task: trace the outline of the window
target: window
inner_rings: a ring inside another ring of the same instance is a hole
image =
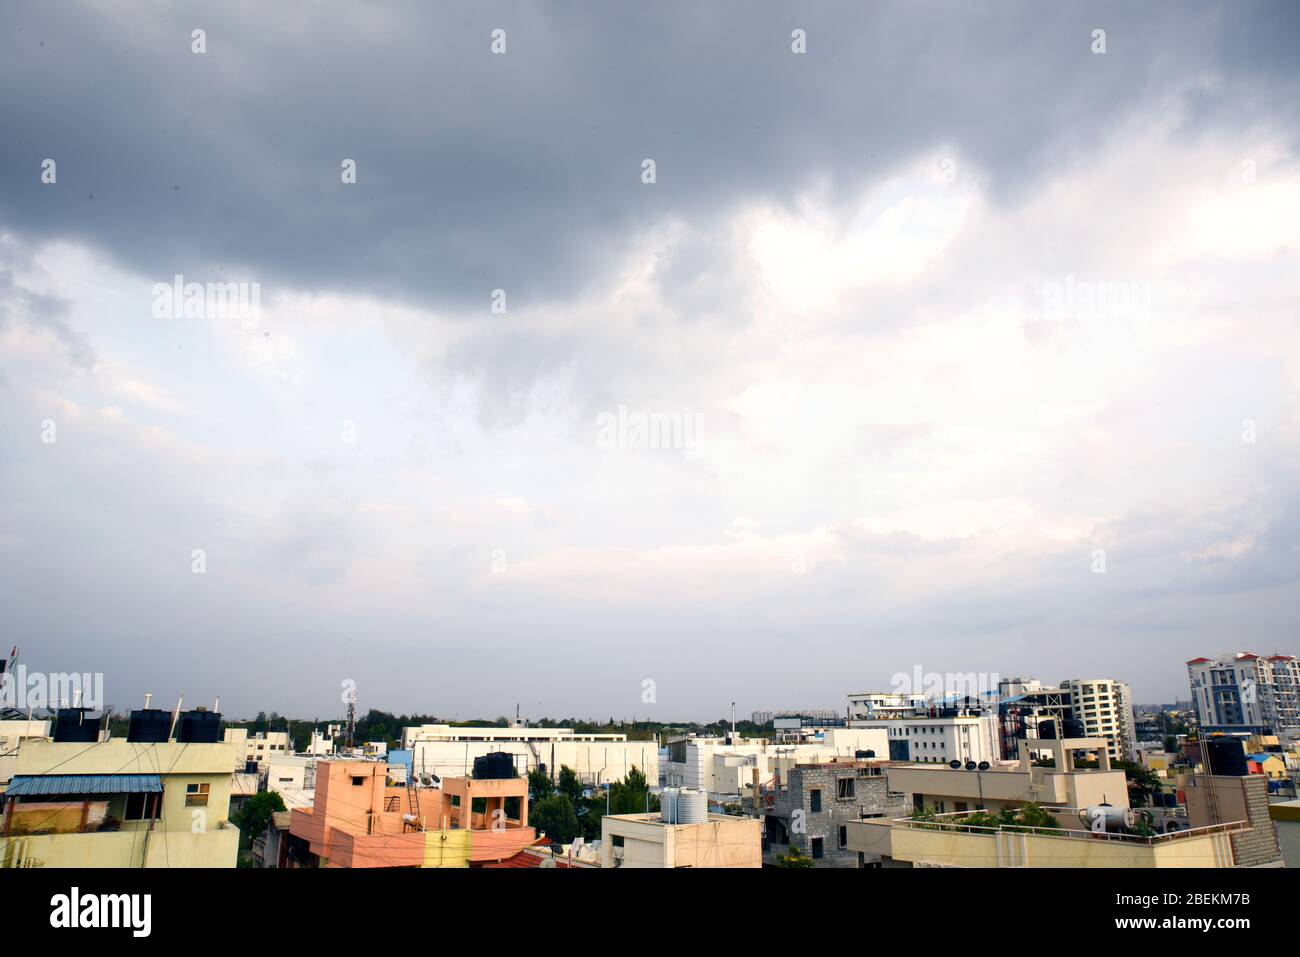
[[[842,800],[850,800],[854,798],[855,794],[855,783],[854,778],[848,777],[837,779],[837,799]]]
[[[356,787],[363,786],[365,782],[366,778],[363,776],[353,776],[351,780],[352,782],[352,786]]]
[[[153,793],[133,793],[127,795],[124,818],[129,821],[150,820],[158,818],[158,803],[155,799],[159,796]]]
[[[824,842],[823,838],[817,837],[811,839],[812,859],[822,859],[824,856],[824,850],[823,848]]]
[[[819,813],[822,809],[822,797],[820,789],[812,789],[810,792],[810,808],[812,813]]]
[[[209,799],[210,784],[206,783],[194,783],[186,785],[186,793],[185,806],[190,807],[206,807]]]
[[[847,847],[847,826],[840,826],[838,830],[839,842],[839,847],[843,848]]]

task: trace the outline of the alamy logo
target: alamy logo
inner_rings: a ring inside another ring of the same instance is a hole
[[[69,894],[56,894],[51,899],[50,925],[54,928],[130,928],[136,938],[149,937],[151,930],[151,894],[81,894],[78,887],[73,886]]]
[[[693,450],[697,447],[702,417],[699,413],[679,412],[646,412],[631,410],[625,405],[620,405],[617,413],[605,412],[596,417],[596,445],[603,450],[650,449]]]
[[[186,282],[183,275],[175,274],[172,283],[156,283],[152,288],[153,301],[152,313],[155,318],[237,319],[244,330],[256,329],[260,321],[260,282]]]
[[[1244,704],[1256,704],[1258,699],[1258,693],[1255,678],[1247,677],[1241,681],[1241,699]]]
[[[24,665],[18,665],[14,671],[0,675],[0,707],[26,711],[31,709],[70,706],[100,710],[104,705],[103,684],[103,673],[56,673],[28,672]]]
[[[975,698],[987,703],[995,703],[1001,678],[998,673],[946,673],[924,672],[921,665],[915,665],[912,674],[900,672],[892,676],[891,685],[893,693],[903,695],[918,695],[930,700],[965,698]]]

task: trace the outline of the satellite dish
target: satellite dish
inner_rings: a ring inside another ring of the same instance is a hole
[[[987,771],[990,767],[990,763],[987,761],[981,761],[978,765],[978,770],[983,771]]]
[[[961,769],[962,765],[961,761],[954,759],[949,762],[949,766],[954,769]]]

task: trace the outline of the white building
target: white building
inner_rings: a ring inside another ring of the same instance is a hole
[[[314,807],[315,757],[306,755],[278,755],[268,761],[266,769],[266,790],[280,794],[287,810],[298,808],[309,808]]]
[[[1193,701],[1200,726],[1206,732],[1273,734],[1290,738],[1300,737],[1300,662],[1295,657],[1282,655],[1264,657],[1248,652],[1241,652],[1232,656],[1218,659],[1196,658],[1187,662]]]
[[[733,745],[721,737],[684,737],[668,742],[668,758],[660,782],[667,787],[680,787],[708,792],[714,800],[738,797],[742,792],[752,794],[753,777],[757,770],[760,785],[770,785],[777,772],[784,772],[798,764],[809,764],[827,761],[834,757],[853,758],[860,752],[872,752],[871,756],[884,759],[888,756],[888,740],[884,732],[878,729],[827,728],[820,742],[780,744],[764,739],[742,739]]]
[[[402,748],[412,752],[413,773],[432,773],[442,777],[467,777],[472,775],[474,758],[494,752],[505,752],[514,756],[517,770],[521,775],[542,765],[554,779],[562,766],[569,766],[586,784],[604,784],[623,779],[636,766],[652,785],[659,779],[658,745],[656,741],[629,741],[624,734],[596,734],[578,733],[569,728],[491,727],[456,727],[439,724],[404,728],[402,734]]]
[[[892,759],[924,763],[947,763],[953,760],[983,762],[1000,761],[997,716],[989,711],[969,712],[963,709],[948,709],[932,708],[925,714],[852,721],[853,727],[884,729],[888,736],[889,755]]]
[[[339,725],[329,725],[324,733],[314,728],[305,753],[315,756],[329,756],[335,753],[336,745],[341,729]]]
[[[253,761],[263,768],[271,758],[291,754],[291,745],[288,731],[261,732],[250,735],[245,728],[226,728],[224,734],[224,740],[242,748],[243,762]]]
[[[1136,754],[1136,736],[1131,693],[1128,684],[1107,678],[1069,679],[1060,683],[1061,690],[1070,694],[1070,711],[1073,718],[1082,724],[1083,736],[1089,738],[1107,738],[1110,743],[1108,750],[1112,760],[1134,761]]]
[[[892,692],[862,692],[849,694],[848,718],[852,722],[885,718],[910,716],[920,709],[925,707],[926,701],[923,694]]]

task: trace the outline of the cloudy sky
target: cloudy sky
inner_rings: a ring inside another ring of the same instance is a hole
[[[0,21],[0,622],[30,669],[104,672],[109,703],[222,697],[223,711],[338,715],[342,681],[356,681],[360,706],[468,717],[509,713],[685,719],[779,707],[843,707],[846,692],[888,687],[898,671],[1121,677],[1141,703],[1187,698],[1186,658],[1234,649],[1300,653],[1300,8],[1292,3],[690,3],[143,4],[131,17],[109,4],[3,3]],[[181,282],[257,290],[257,306],[184,308],[159,290]],[[653,443],[641,428],[651,415],[673,427]]]

